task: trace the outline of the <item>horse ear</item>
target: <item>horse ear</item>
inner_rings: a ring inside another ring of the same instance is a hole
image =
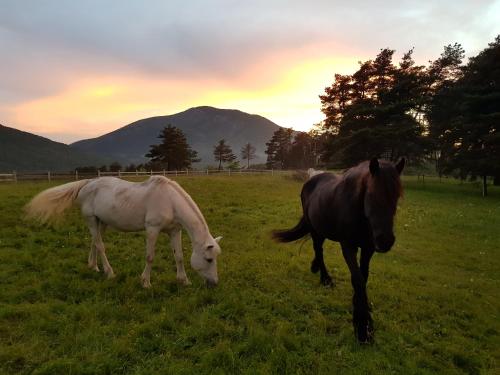
[[[214,240],[218,243],[220,242],[220,240],[224,237],[220,236],[218,238],[217,236]]]
[[[406,162],[406,159],[403,157],[402,157],[399,162],[398,162],[395,167],[400,175],[403,170]]]
[[[370,163],[369,168],[372,175],[376,175],[379,171],[380,168],[379,163],[377,158],[372,158],[370,161]]]

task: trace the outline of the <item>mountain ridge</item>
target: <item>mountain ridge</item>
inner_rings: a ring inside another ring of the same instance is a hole
[[[93,165],[98,166],[111,162],[104,157],[92,155],[76,150],[65,144],[51,140],[45,137],[13,128],[0,124],[0,171],[5,172],[17,171],[30,172],[34,172],[50,170],[55,171],[68,171],[77,168],[75,167]]]
[[[255,114],[251,114],[235,109],[223,109],[207,106],[198,106],[171,115],[155,116],[138,120],[98,137],[82,140],[69,144],[72,148],[90,153],[107,157],[122,163],[140,163],[147,160],[144,156],[149,150],[150,145],[159,143],[158,136],[161,130],[168,125],[176,126],[184,132],[189,143],[202,159],[199,165],[208,165],[215,164],[212,153],[213,147],[223,137],[232,148],[234,154],[239,157],[241,148],[245,143],[250,142],[256,147],[256,159],[252,160],[253,163],[265,163],[265,144],[280,126],[262,116]]]

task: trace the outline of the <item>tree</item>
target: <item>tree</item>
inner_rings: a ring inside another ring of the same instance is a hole
[[[313,130],[307,133],[303,132],[297,132],[291,146],[288,159],[289,167],[295,168],[306,169],[312,167],[316,167],[319,157],[319,144],[321,135]]]
[[[360,63],[359,69],[352,75],[335,75],[335,82],[329,87],[325,88],[325,94],[320,96],[323,112],[326,116],[322,129],[329,134],[322,157],[331,161],[338,166],[348,166],[376,156],[396,160],[402,156],[418,161],[428,149],[426,139],[422,135],[424,131],[424,123],[421,117],[422,107],[421,98],[424,91],[424,68],[415,64],[412,58],[413,50],[408,51],[397,66],[393,64],[392,59],[395,51],[390,49],[382,49],[375,59]]]
[[[487,176],[494,176],[497,181],[500,177],[500,134],[499,130],[500,118],[500,35],[476,56],[471,58],[466,66],[453,69],[453,78],[439,84],[429,112],[430,128],[440,150],[439,166],[440,172],[447,173],[458,172],[461,178],[471,177],[472,178],[481,177],[483,181],[483,195],[487,195],[486,184]],[[463,51],[458,57],[463,57]],[[457,54],[451,53],[452,57]]]
[[[236,157],[233,153],[231,147],[227,144],[226,144],[224,139],[221,139],[218,144],[214,146],[214,151],[213,153],[216,161],[220,162],[219,163],[218,169],[221,170],[222,168],[222,163],[230,162],[235,161]]]
[[[243,160],[247,160],[247,168],[249,168],[250,162],[250,160],[255,158],[255,153],[256,149],[252,144],[248,143],[246,144],[245,144],[241,150],[241,156]]]
[[[149,153],[144,156],[150,158],[150,167],[154,167],[163,168],[169,170],[178,170],[186,168],[190,168],[192,163],[199,162],[200,160],[197,155],[197,152],[192,149],[188,143],[186,138],[182,130],[169,124],[168,126],[163,129],[158,137],[163,141],[157,145],[151,145]]]
[[[121,170],[122,168],[121,164],[115,161],[116,162],[111,163],[109,167],[109,171],[112,172],[117,172]]]
[[[272,137],[270,141],[266,143],[267,148],[265,152],[267,155],[267,162],[266,164],[268,168],[275,168],[284,169],[288,167],[289,161],[289,154],[292,144],[292,140],[293,130],[289,128],[280,128],[274,132]]]

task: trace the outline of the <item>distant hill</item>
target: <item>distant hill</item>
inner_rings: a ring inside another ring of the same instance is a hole
[[[171,115],[154,117],[139,120],[105,135],[96,138],[79,141],[69,145],[74,149],[104,156],[123,163],[141,163],[147,160],[144,156],[149,150],[150,145],[159,143],[158,135],[163,128],[169,124],[180,128],[185,134],[189,143],[202,159],[200,165],[215,165],[213,154],[213,146],[223,137],[231,147],[236,156],[240,159],[240,150],[245,143],[249,142],[255,146],[257,158],[250,162],[255,163],[262,163],[266,162],[265,145],[279,126],[264,117],[250,114],[236,110],[220,109],[204,106],[189,109],[183,112]]]
[[[65,144],[52,141],[46,138],[12,128],[0,125],[0,172],[21,171],[68,171],[80,166],[94,165],[98,166],[109,163],[109,160],[101,157],[89,155],[83,152],[78,151]]]

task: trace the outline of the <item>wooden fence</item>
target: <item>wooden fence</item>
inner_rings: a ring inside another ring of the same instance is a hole
[[[286,174],[292,172],[287,170],[247,169],[230,170],[232,169],[218,170],[207,169],[203,170],[190,170],[186,169],[184,170],[168,171],[164,170],[160,171],[128,171],[104,172],[100,171],[92,172],[55,172],[51,171],[41,172],[17,172],[0,174],[0,182],[36,181],[68,180],[77,180],[89,178],[94,178],[104,176],[113,176],[123,178],[158,175],[169,176],[196,176],[219,175],[233,176],[253,174],[280,175]]]

